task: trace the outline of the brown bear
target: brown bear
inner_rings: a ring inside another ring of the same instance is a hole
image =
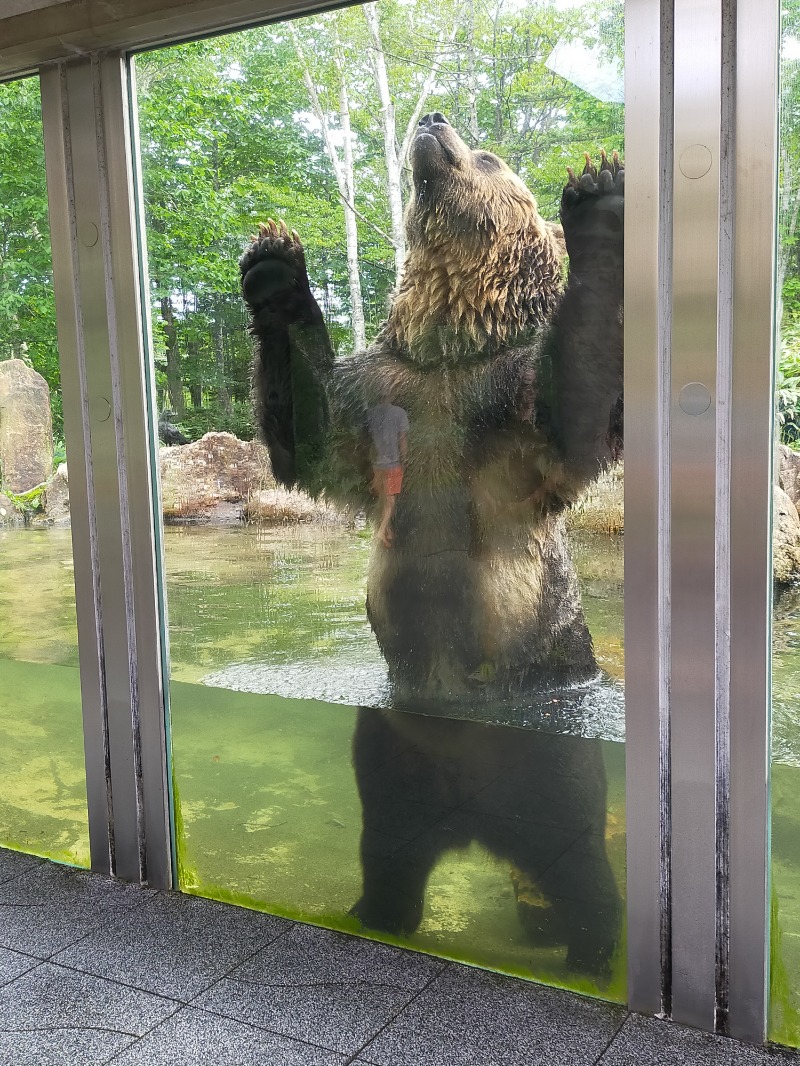
[[[361,710],[354,745],[354,764],[363,807],[362,864],[365,889],[354,911],[368,927],[409,934],[419,925],[427,876],[444,849],[477,840],[512,862],[546,897],[548,910],[522,916],[533,937],[566,940],[570,967],[604,973],[619,934],[620,902],[605,850],[605,774],[597,742],[467,721],[476,707],[594,678],[597,669],[564,533],[564,511],[621,447],[623,170],[616,156],[571,177],[562,197],[561,220],[570,263],[564,287],[560,234],[540,217],[532,192],[495,154],[468,148],[441,113],[423,117],[412,147],[413,190],[406,216],[408,256],[386,323],[367,351],[336,360],[308,278],[300,239],[282,223],[263,225],[241,260],[242,287],[257,344],[254,380],[258,419],[278,479],[381,516],[380,536],[373,537],[367,596],[367,614],[389,669],[394,709]],[[403,443],[390,507],[370,490],[376,485],[374,411],[397,412],[387,423]]]

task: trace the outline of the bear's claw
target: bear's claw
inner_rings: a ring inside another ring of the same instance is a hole
[[[288,228],[284,220],[276,221],[269,217],[266,222],[258,222],[258,234],[251,237],[250,244],[241,257],[239,264],[243,293],[246,301],[255,309],[259,309],[268,301],[274,300],[280,293],[296,289],[307,292],[309,286],[303,246],[296,231]]]
[[[599,168],[595,167],[588,152],[585,155],[585,166],[579,177],[572,167],[567,167],[568,181],[564,191],[564,199],[569,207],[574,198],[570,195],[570,191],[578,194],[582,192],[593,193],[611,191],[621,192],[624,184],[624,164],[621,163],[618,152],[614,151],[610,160],[605,150],[600,149],[601,160]]]
[[[568,181],[563,191],[560,213],[564,234],[571,260],[576,254],[596,252],[610,239],[621,246],[624,203],[624,166],[616,150],[610,156],[601,148],[599,167],[595,166],[589,153],[585,153],[585,165],[579,176],[571,166],[567,168]]]

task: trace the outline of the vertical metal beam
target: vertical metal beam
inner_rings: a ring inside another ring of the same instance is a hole
[[[53,66],[40,76],[55,297],[65,433],[68,455],[72,538],[81,687],[91,865],[93,870],[108,874],[114,869],[114,841],[108,757],[107,708],[100,599],[95,491],[92,475],[92,445],[81,299],[81,278],[77,262],[76,221],[73,194],[73,163],[68,127],[63,71]]]
[[[671,631],[672,963],[672,1015],[675,1020],[709,1030],[714,1028],[716,1001],[716,592],[715,588],[716,403],[720,140],[721,0],[675,0],[674,161],[671,460]]]
[[[93,867],[165,888],[172,882],[166,772],[166,742],[163,707],[147,425],[125,67],[120,54],[71,61],[42,71],[43,115],[53,233],[53,254],[70,478],[75,477],[79,496],[73,497],[77,586],[93,590],[92,603],[85,595],[79,637],[88,647],[81,659],[90,804]]]
[[[668,379],[670,230],[669,197],[671,173],[671,17],[662,20],[660,0],[628,0],[625,11],[626,33],[625,74],[626,118],[625,413],[625,589],[627,825],[628,997],[632,1010],[655,1014],[669,1011],[669,988],[665,976],[669,952],[668,755],[669,746],[667,669],[669,640],[668,613],[668,577],[669,486],[666,474]]]
[[[730,681],[728,711],[730,725],[728,1027],[732,1036],[759,1043],[766,1036],[766,991],[768,984],[769,740],[769,634],[771,575],[770,540],[772,502],[771,479],[773,387],[771,352],[773,347],[779,30],[778,0],[738,0],[734,78],[735,92],[735,136],[731,175],[734,185],[730,450]]]

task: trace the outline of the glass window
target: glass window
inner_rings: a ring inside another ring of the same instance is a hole
[[[800,181],[796,150],[800,129],[800,29],[796,3],[784,5],[781,47],[778,212],[778,356],[776,410],[776,464],[773,543],[775,588],[773,629],[772,852],[772,920],[770,1038],[783,1043],[800,1046],[800,990],[796,981],[800,970],[800,741],[798,706],[800,699],[800,642],[798,635],[800,600],[797,589],[800,533],[797,516],[800,463],[800,265],[797,254]]]
[[[174,777],[180,882],[183,889],[624,1000],[624,748],[622,617],[622,173],[622,4],[398,4],[381,2],[141,55],[136,60],[163,509]]]
[[[40,103],[38,81],[29,79],[0,86],[0,312],[0,693],[0,844],[79,865],[90,865],[68,492],[52,277]]]

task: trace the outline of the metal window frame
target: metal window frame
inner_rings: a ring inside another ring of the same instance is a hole
[[[66,439],[73,505],[73,537],[92,869],[163,888],[172,886],[167,744],[163,694],[146,394],[143,357],[141,302],[131,169],[126,60],[121,53],[109,53],[56,64],[41,71],[42,105]]]
[[[629,1000],[631,1007],[761,1043],[766,1030],[769,779],[768,717],[773,289],[778,28],[778,0],[626,0],[626,352],[626,645]],[[0,57],[0,76],[40,66],[71,496],[93,868],[162,887],[172,886],[168,758],[158,601],[142,322],[128,113],[126,51],[328,6],[239,0],[232,5],[171,0],[160,13],[134,3],[125,17],[71,25],[68,37],[23,29]],[[697,388],[680,391],[700,378],[713,402],[700,412]],[[75,15],[69,1],[58,12]]]
[[[669,293],[671,190],[666,172],[671,138],[671,23],[658,0],[627,0],[625,13],[626,181],[625,274],[625,350],[638,353],[625,361],[625,635],[627,907],[628,913],[628,998],[631,1009],[664,1016],[670,1013],[670,867],[668,806],[669,698],[669,567],[668,422],[665,409],[666,371],[669,365],[669,319],[664,309]]]
[[[713,1028],[716,1003],[716,644],[717,345],[719,284],[721,91],[721,0],[676,0],[674,8],[674,130],[672,150],[672,260],[670,390],[670,733],[672,1017],[699,1028]],[[708,394],[708,407],[700,412],[703,388]],[[691,403],[696,390],[700,402]]]
[[[634,106],[629,112],[626,311],[626,442],[626,666],[629,881],[629,992],[631,1006],[760,1044],[766,1038],[769,949],[769,713],[774,289],[779,23],[777,0],[676,0],[664,3],[658,29],[654,11],[627,0],[634,18],[627,56],[630,88],[653,108],[657,93],[644,74],[649,63],[661,70],[660,140]],[[640,170],[646,154],[662,163],[659,187]],[[658,254],[648,243],[658,233]]]

